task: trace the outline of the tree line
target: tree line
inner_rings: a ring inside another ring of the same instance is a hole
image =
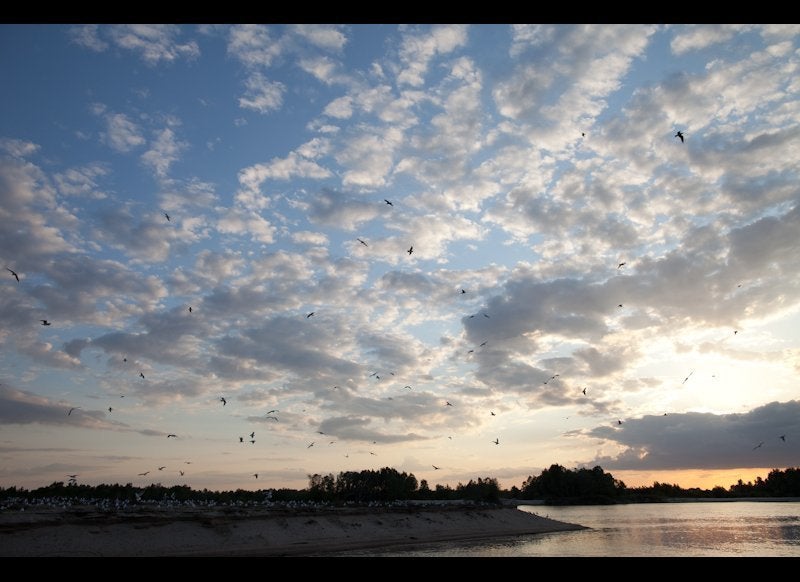
[[[717,486],[709,490],[694,488],[685,489],[675,484],[654,482],[652,486],[628,487],[598,466],[591,468],[569,469],[554,463],[537,476],[529,476],[520,487],[514,486],[506,490],[500,488],[497,479],[489,477],[473,479],[454,487],[438,484],[431,488],[426,480],[418,481],[413,473],[400,472],[390,467],[380,469],[309,475],[308,488],[299,490],[289,488],[225,491],[195,490],[186,485],[166,486],[156,483],[143,487],[115,484],[90,485],[58,482],[32,490],[16,487],[0,488],[0,501],[23,499],[32,502],[58,498],[72,500],[88,499],[130,504],[154,502],[244,504],[303,502],[342,505],[358,505],[375,502],[384,503],[399,501],[463,500],[480,503],[500,503],[502,499],[541,500],[548,504],[586,504],[652,502],[673,498],[735,498],[800,497],[800,468],[773,469],[764,480],[759,476],[754,483],[739,481],[728,488]]]

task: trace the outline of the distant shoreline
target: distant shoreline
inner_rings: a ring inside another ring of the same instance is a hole
[[[0,512],[0,557],[84,556],[113,557],[134,556],[168,557],[209,556],[309,556],[355,549],[385,548],[411,544],[484,539],[495,537],[581,530],[585,526],[557,521],[514,508],[454,505],[420,507],[386,508],[331,508],[312,511],[232,508],[198,509],[139,509],[135,511],[95,511],[91,507]]]

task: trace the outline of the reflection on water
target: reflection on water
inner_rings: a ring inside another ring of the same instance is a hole
[[[473,542],[444,543],[379,551],[373,549],[336,554],[351,556],[527,557],[531,556],[610,557],[673,557],[678,556],[701,557],[800,557],[800,502],[737,502],[700,502],[557,507],[543,506],[523,506],[519,509],[562,521],[588,526],[587,530],[498,538]]]

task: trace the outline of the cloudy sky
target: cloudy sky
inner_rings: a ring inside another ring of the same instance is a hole
[[[393,467],[436,485],[492,476],[509,488],[556,462],[568,468],[601,466],[631,487],[662,481],[688,486],[728,485],[800,463],[800,26],[501,25],[102,26],[4,25],[0,29],[0,269],[0,486],[38,487],[77,473],[81,483],[187,484],[195,488],[306,487],[309,474]]]

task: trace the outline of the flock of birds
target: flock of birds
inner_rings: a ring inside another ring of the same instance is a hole
[[[275,415],[279,410],[271,410],[265,414],[265,419],[276,422],[279,420]],[[559,380],[560,374],[556,373],[543,381],[544,386],[545,385]],[[10,267],[5,267],[18,284],[20,281],[20,277],[18,273]],[[685,137],[683,132],[679,130],[675,133],[674,137],[680,139],[681,143],[685,143]],[[51,326],[52,322],[48,319],[40,319],[41,326]],[[66,416],[70,416],[77,410],[81,410],[81,407],[70,407]],[[362,238],[356,238],[356,241],[365,247],[369,247],[369,244]],[[249,434],[249,443],[255,444],[255,430]],[[615,269],[619,270],[627,265],[627,261],[620,261]],[[77,481],[78,474],[68,475],[71,484]],[[694,369],[683,379],[682,385],[686,383],[694,373]],[[224,408],[228,402],[226,397],[222,396],[219,400]],[[411,245],[406,251],[408,255],[413,254],[415,246]],[[150,474],[150,470],[138,473],[138,476],[146,477]],[[306,320],[316,315],[314,310],[305,315]],[[752,450],[756,450],[762,447],[765,443],[761,440]],[[388,199],[384,199],[385,204],[394,208],[394,203]],[[171,222],[171,216],[166,212],[162,212],[168,222]],[[492,444],[499,446],[500,441],[499,437],[491,441]],[[313,448],[317,441],[313,441],[307,445],[307,449]],[[238,436],[239,443],[245,443],[245,436]],[[144,373],[140,370],[138,376],[143,380],[146,380]],[[173,433],[168,433],[166,438],[179,438]],[[445,407],[454,407],[450,401],[445,400]],[[380,376],[377,371],[370,375],[379,380]],[[461,287],[460,292],[461,296],[467,294],[467,290]],[[488,340],[484,340],[478,347],[484,347],[488,344]],[[581,391],[582,395],[586,396],[588,387],[584,387]],[[162,471],[168,467],[162,465],[156,468],[158,471]],[[623,420],[618,419],[615,425],[620,426],[623,424]],[[786,442],[786,434],[779,437],[782,442]],[[181,468],[179,471],[180,476],[185,476],[185,471]],[[188,305],[188,312],[193,314],[193,307]],[[403,389],[414,390],[410,385],[406,385]],[[432,465],[434,470],[441,470],[440,466]],[[260,474],[254,472],[252,475],[256,480]],[[467,352],[469,354],[475,353],[474,347]],[[494,411],[489,411],[493,418],[497,415]],[[489,314],[483,313],[483,317],[490,318]],[[110,405],[107,412],[111,413],[113,409]],[[376,455],[374,451],[369,451],[370,455]],[[319,435],[324,435],[322,431],[317,431]],[[623,304],[618,304],[617,307],[622,308]],[[185,464],[191,464],[191,461],[185,461]],[[333,444],[337,441],[330,441],[329,444]],[[475,314],[468,316],[471,318],[475,317]],[[122,360],[127,363],[127,357]],[[585,137],[585,133],[581,133],[582,137]],[[734,334],[739,332],[735,329]],[[119,397],[124,398],[124,394]],[[664,417],[668,414],[664,412]],[[452,439],[452,435],[447,438]],[[344,455],[349,458],[349,454]]]

